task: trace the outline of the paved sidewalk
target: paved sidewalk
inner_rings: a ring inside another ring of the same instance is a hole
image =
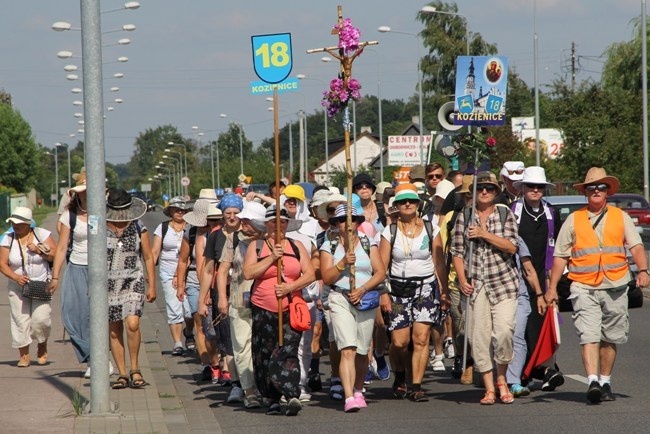
[[[143,342],[140,353],[140,362],[144,378],[151,384],[140,390],[127,389],[110,391],[110,400],[117,410],[114,414],[97,416],[77,416],[75,396],[83,403],[90,399],[90,380],[84,379],[85,365],[78,363],[68,336],[64,334],[61,320],[59,295],[52,300],[52,331],[48,345],[48,365],[40,366],[34,363],[28,368],[17,368],[18,351],[12,347],[9,326],[9,308],[6,294],[7,278],[0,274],[0,285],[5,295],[0,298],[0,318],[5,318],[0,328],[0,388],[3,392],[3,404],[0,408],[0,432],[25,433],[159,433],[191,431],[184,406],[177,397],[158,339],[160,333],[168,334],[165,323],[163,328],[151,321],[152,316],[160,315],[158,304],[147,304],[141,325]],[[50,214],[42,226],[55,232],[56,214]],[[35,360],[36,342],[30,347],[33,360]]]

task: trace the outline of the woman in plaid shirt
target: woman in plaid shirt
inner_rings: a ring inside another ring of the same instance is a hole
[[[483,172],[478,175],[475,220],[473,224],[465,224],[465,213],[460,213],[455,225],[451,249],[453,264],[456,269],[459,285],[464,294],[471,297],[469,312],[469,336],[475,368],[482,373],[486,392],[480,403],[484,405],[494,404],[496,399],[493,372],[492,349],[497,369],[497,386],[499,390],[501,403],[511,403],[514,399],[508,388],[505,376],[507,367],[513,356],[513,338],[518,287],[518,273],[514,260],[514,256],[517,250],[517,227],[515,217],[506,207],[504,222],[494,201],[501,191],[495,175],[490,172]],[[470,243],[474,243],[471,256],[470,255]]]

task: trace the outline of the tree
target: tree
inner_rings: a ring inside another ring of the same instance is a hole
[[[451,14],[419,12],[417,17],[426,27],[420,33],[428,50],[427,54],[421,59],[420,66],[423,76],[423,90],[425,95],[433,93],[447,97],[455,94],[456,70],[456,56],[467,55],[467,49],[466,34],[470,37],[470,55],[493,55],[497,53],[496,45],[487,43],[479,33],[469,32],[467,28],[468,23],[460,15],[450,15],[459,13],[456,3],[446,3],[439,0],[428,3],[441,12],[447,12]]]
[[[620,88],[635,93],[641,92],[642,88],[641,66],[642,56],[640,20],[636,18],[635,22],[632,40],[625,42],[614,43],[608,47],[606,51],[607,59],[603,67],[601,79],[602,83],[605,88]]]
[[[11,188],[19,192],[25,192],[36,185],[37,174],[42,171],[42,166],[45,159],[42,151],[40,151],[32,135],[31,128],[18,111],[14,110],[10,105],[0,104],[0,153],[2,157],[0,161],[0,183],[6,187]]]

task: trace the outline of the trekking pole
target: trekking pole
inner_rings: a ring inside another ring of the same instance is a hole
[[[470,301],[471,296],[466,296],[465,319],[465,328],[463,348],[463,370],[464,372],[467,366],[468,348],[468,335],[470,327],[470,317],[469,313]],[[470,218],[469,223],[474,223],[475,217],[475,206],[477,194],[477,182],[479,158],[479,152],[477,148],[474,163],[474,173],[472,195],[472,200]],[[474,248],[474,241],[470,240],[469,245],[468,262],[468,266],[466,270],[466,277],[468,282],[471,283],[472,259]],[[468,222],[465,222],[465,226],[468,227]]]

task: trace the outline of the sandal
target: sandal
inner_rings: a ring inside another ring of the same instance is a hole
[[[491,405],[495,404],[496,400],[496,396],[494,391],[492,390],[488,390],[480,401],[481,406],[482,405]]]
[[[130,374],[130,387],[134,389],[139,389],[149,384],[144,380],[144,379],[140,370],[136,369],[137,370],[131,370],[129,376]],[[139,378],[134,378],[135,375],[139,376]]]
[[[392,388],[395,398],[400,399],[404,399],[407,395],[407,387],[405,383],[404,382],[400,382],[396,379],[393,384]]]
[[[118,390],[127,388],[129,385],[129,379],[130,378],[125,375],[120,375],[116,381],[112,384],[112,389]]]
[[[409,395],[408,397],[410,401],[417,402],[428,402],[429,400],[424,391],[422,390],[418,390],[416,391],[412,391]]]
[[[514,397],[513,395],[510,391],[507,385],[508,384],[499,384],[495,385],[499,388],[500,397],[500,401],[505,404],[510,404],[514,402]],[[505,388],[506,392],[507,393],[503,393],[503,388]]]

